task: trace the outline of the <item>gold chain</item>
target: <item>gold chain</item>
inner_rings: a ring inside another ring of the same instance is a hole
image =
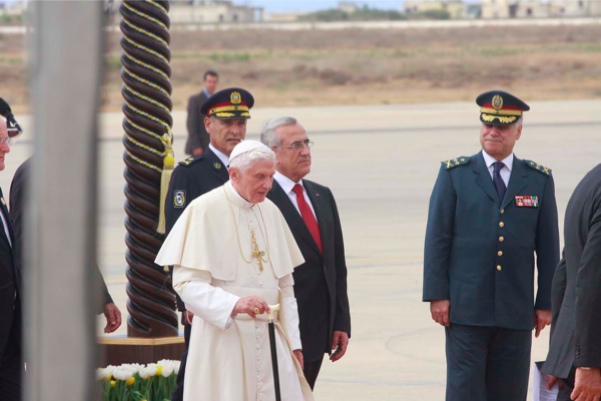
[[[241,257],[248,264],[252,263],[252,250],[251,253],[250,260],[247,260],[244,255],[241,244],[240,237],[233,208],[231,204],[232,203],[230,199],[224,184],[223,188],[233,220],[237,236],[237,240]],[[268,235],[265,229],[265,237],[267,248],[267,261],[271,263],[270,252],[270,248]],[[266,229],[266,227],[263,215],[261,209],[258,204],[254,204],[256,205],[259,211],[263,225]],[[251,237],[254,237],[254,233],[251,229]],[[264,230],[259,227],[262,234]],[[258,249],[258,244],[256,244],[256,237],[255,239],[255,243]]]

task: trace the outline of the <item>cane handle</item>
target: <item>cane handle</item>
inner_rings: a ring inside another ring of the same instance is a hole
[[[270,311],[268,314],[267,318],[269,321],[273,321],[274,319],[274,313],[279,311],[280,309],[280,304],[276,304],[274,305],[268,305],[270,310]]]

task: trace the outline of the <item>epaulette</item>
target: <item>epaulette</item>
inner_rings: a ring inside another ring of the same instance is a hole
[[[544,174],[548,176],[550,175],[552,170],[549,168],[530,160],[524,160],[525,163],[531,168]]]
[[[471,157],[463,156],[444,161],[441,162],[444,167],[448,170],[458,166],[467,164],[470,160]]]
[[[179,165],[186,166],[186,167],[189,166],[202,159],[202,156],[191,156],[179,162]]]

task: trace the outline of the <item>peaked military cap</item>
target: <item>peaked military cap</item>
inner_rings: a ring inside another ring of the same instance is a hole
[[[217,92],[210,97],[203,105],[201,108],[201,113],[207,116],[213,116],[219,119],[249,119],[250,115],[249,110],[254,106],[254,97],[247,91],[240,88],[229,88]]]
[[[481,106],[480,113],[480,120],[484,123],[490,125],[509,125],[514,123],[522,116],[524,111],[527,111],[531,108],[524,102],[510,93],[499,90],[493,90],[479,95],[476,99],[476,103]]]

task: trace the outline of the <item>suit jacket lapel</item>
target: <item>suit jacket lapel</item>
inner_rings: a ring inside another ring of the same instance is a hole
[[[229,174],[227,168],[229,166],[224,166],[220,159],[217,156],[209,147],[204,155],[207,160],[211,166],[212,171],[216,174],[222,183],[226,183],[229,179]]]
[[[491,177],[481,152],[473,157],[475,163],[473,169],[475,174],[475,178],[476,182],[480,187],[491,199],[497,203],[499,203],[499,198]]]
[[[277,182],[274,180],[272,189],[271,190],[271,194],[274,202],[279,206],[282,213],[285,217],[290,227],[291,231],[298,233],[300,236],[315,252],[320,253],[319,249],[313,238],[302,217],[288,196]]]
[[[514,198],[527,184],[528,169],[524,165],[521,160],[514,156],[512,170],[507,190],[502,204],[502,208],[505,208]]]
[[[0,208],[4,217],[8,231],[8,235],[10,235],[10,242],[13,248],[15,243],[14,237],[15,238],[11,220],[6,204],[6,200],[3,196],[2,190],[0,188],[0,198],[1,200],[0,204]],[[4,231],[4,226],[1,226],[1,231],[5,238],[7,234],[5,230]],[[1,221],[0,224],[1,225]]]

